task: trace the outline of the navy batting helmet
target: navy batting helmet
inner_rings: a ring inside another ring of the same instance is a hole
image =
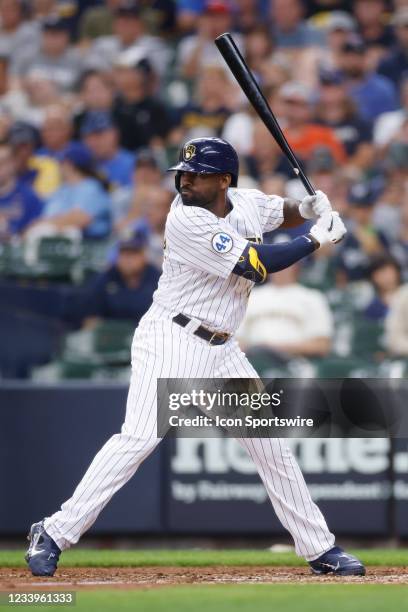
[[[237,154],[233,147],[226,141],[215,137],[199,138],[193,139],[184,144],[180,152],[179,161],[176,165],[168,169],[177,171],[175,179],[176,190],[179,191],[180,185],[180,175],[181,171],[208,174],[212,173],[227,174],[231,174],[231,187],[237,187],[239,168],[239,163]]]

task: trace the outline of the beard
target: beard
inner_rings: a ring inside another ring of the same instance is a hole
[[[188,206],[195,206],[205,208],[207,209],[210,208],[214,201],[214,198],[206,198],[201,195],[198,195],[190,192],[184,194],[180,193],[183,205]]]

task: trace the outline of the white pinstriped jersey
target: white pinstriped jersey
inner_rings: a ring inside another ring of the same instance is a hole
[[[266,195],[256,189],[228,189],[228,196],[233,208],[225,218],[219,218],[204,208],[192,206],[184,206],[179,194],[173,202],[166,222],[163,270],[158,287],[153,297],[153,303],[169,309],[173,315],[180,313],[199,320],[210,330],[232,333],[238,328],[244,316],[249,296],[254,283],[231,273],[249,240],[262,243],[262,235],[279,227],[283,220],[283,197]]]

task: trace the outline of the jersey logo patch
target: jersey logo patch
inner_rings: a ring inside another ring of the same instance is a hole
[[[187,145],[186,145],[183,150],[183,155],[184,161],[188,161],[192,159],[195,155],[196,153],[196,149],[195,145],[191,144]]]
[[[212,247],[216,252],[221,253],[227,253],[232,249],[233,245],[233,241],[231,236],[226,233],[222,232],[223,233],[218,233],[213,236],[212,241]]]

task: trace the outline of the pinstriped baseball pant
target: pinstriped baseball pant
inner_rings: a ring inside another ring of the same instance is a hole
[[[213,346],[167,319],[145,318],[136,330],[132,346],[132,374],[126,409],[126,417],[120,433],[112,436],[97,454],[72,496],[62,505],[60,510],[45,520],[45,529],[62,550],[76,543],[84,532],[89,529],[110,499],[133,475],[139,466],[162,440],[157,437],[157,378],[258,378],[257,374],[233,338],[222,346]],[[312,500],[301,471],[284,440],[277,439],[239,438],[238,443],[242,445],[255,463],[278,518],[294,539],[297,554],[309,560],[315,559],[334,545],[334,537],[329,531],[322,513]]]

